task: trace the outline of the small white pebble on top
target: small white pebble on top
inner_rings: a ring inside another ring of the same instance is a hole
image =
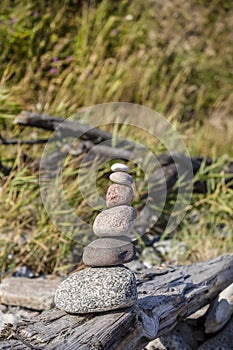
[[[120,163],[115,163],[111,166],[111,170],[114,172],[118,171],[129,172],[130,169],[129,168],[127,165]]]

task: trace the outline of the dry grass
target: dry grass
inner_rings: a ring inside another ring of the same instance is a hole
[[[44,136],[49,134],[20,128],[13,125],[14,116],[23,109],[65,116],[69,116],[83,107],[105,102],[122,101],[137,103],[151,108],[165,115],[182,134],[185,142],[192,155],[205,155],[216,159],[210,174],[205,167],[197,174],[197,180],[207,178],[210,188],[207,194],[194,196],[187,215],[175,236],[189,244],[189,249],[185,261],[204,259],[232,249],[232,212],[230,208],[233,197],[231,187],[223,184],[221,170],[222,163],[232,156],[233,121],[232,108],[233,96],[232,91],[233,19],[232,2],[193,0],[188,2],[183,0],[169,1],[156,0],[131,2],[123,1],[118,3],[111,1],[92,2],[56,1],[47,3],[27,1],[23,7],[21,2],[12,3],[8,0],[2,0],[0,14],[0,39],[2,47],[0,54],[0,124],[2,136],[26,138]],[[33,159],[38,158],[43,148],[39,146],[1,146],[1,162],[14,168],[9,176],[0,175],[0,202],[1,206],[0,223],[0,264],[3,271],[24,263],[38,272],[65,272],[70,266],[70,252],[73,242],[63,237],[53,225],[46,214],[39,196],[38,172],[30,167],[29,155]],[[77,172],[77,163],[72,160],[64,172],[69,200],[86,219],[91,220],[95,214],[88,210],[80,193],[74,187],[73,179]],[[189,217],[196,210],[199,214],[198,224],[190,222]],[[99,185],[102,192],[107,182],[100,176]],[[133,170],[140,185],[140,174],[137,169]],[[155,152],[160,152],[160,145],[155,145]],[[140,196],[136,193],[135,206]],[[141,135],[134,135],[136,140]]]

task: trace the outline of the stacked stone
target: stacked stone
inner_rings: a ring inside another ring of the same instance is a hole
[[[83,257],[83,261],[87,268],[72,275],[60,285],[56,293],[55,302],[57,307],[68,312],[77,313],[99,312],[128,307],[134,304],[137,299],[137,294],[136,281],[133,272],[122,264],[132,261],[135,257],[135,248],[130,238],[131,232],[136,219],[136,210],[128,204],[133,200],[134,193],[132,186],[133,180],[132,176],[128,174],[129,169],[126,165],[119,163],[114,163],[111,168],[113,172],[110,176],[110,181],[115,182],[108,187],[106,198],[106,205],[107,209],[98,214],[93,225],[93,231],[98,238],[90,243],[84,250]]]
[[[110,180],[114,182],[108,189],[106,197],[106,205],[107,209],[98,214],[93,225],[93,230],[95,234],[99,238],[91,243],[85,248],[83,256],[83,261],[85,265],[94,267],[101,266],[114,266],[123,264],[135,259],[135,248],[128,236],[131,231],[136,218],[136,212],[134,208],[127,205],[132,201],[134,193],[132,187],[132,176],[128,174],[129,168],[125,165],[117,163],[112,166],[113,173],[110,176]]]

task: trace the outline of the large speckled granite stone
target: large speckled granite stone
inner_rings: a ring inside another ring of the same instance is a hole
[[[73,274],[60,284],[56,292],[55,299],[56,307],[69,313],[86,313],[101,312],[129,307],[135,303],[137,299],[137,295],[136,280],[134,274],[130,270],[123,266],[117,266],[119,267],[87,268]]]
[[[94,267],[101,266],[103,267],[120,265],[132,261],[135,257],[135,248],[129,239],[122,237],[122,239],[112,238],[100,238],[91,242],[91,243],[84,248],[83,261],[85,265]]]
[[[136,216],[136,209],[130,206],[122,205],[108,209],[107,209],[98,214],[93,224],[93,230],[96,236],[101,237],[126,236],[132,231],[135,222]]]

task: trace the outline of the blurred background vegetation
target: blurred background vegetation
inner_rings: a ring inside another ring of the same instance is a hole
[[[48,136],[48,132],[18,127],[13,123],[15,116],[22,110],[30,110],[35,112],[67,117],[75,113],[81,108],[105,102],[122,101],[136,103],[150,108],[164,115],[180,132],[191,155],[209,157],[214,161],[210,167],[203,165],[195,177],[196,181],[207,180],[207,194],[194,194],[184,220],[170,238],[176,242],[183,242],[186,248],[183,253],[177,255],[175,262],[184,263],[210,258],[227,251],[232,251],[233,243],[232,219],[233,215],[233,199],[232,182],[225,184],[222,170],[225,163],[233,160],[233,93],[232,89],[233,67],[233,3],[229,0],[184,0],[90,1],[66,0],[60,1],[2,0],[0,11],[0,131],[3,138],[33,139]],[[12,169],[8,174],[0,168],[0,264],[2,272],[11,271],[18,266],[25,265],[36,273],[65,273],[79,264],[79,260],[72,261],[71,252],[75,249],[74,242],[67,237],[62,236],[47,216],[40,199],[38,180],[38,170],[31,166],[33,160],[38,159],[43,149],[41,145],[28,146],[19,144],[12,146],[0,145],[0,163]],[[91,218],[94,214],[87,210],[80,194],[75,188],[73,177],[78,174],[77,161],[70,159],[64,174],[68,193],[74,197],[78,211]],[[161,253],[164,261],[173,262],[175,257],[165,251]],[[136,191],[134,206],[138,205],[139,196]],[[168,199],[167,210],[174,199],[172,195]],[[159,153],[159,146],[155,145],[154,153]],[[140,174],[135,170],[136,181]],[[100,174],[99,178],[100,188],[102,179]]]

